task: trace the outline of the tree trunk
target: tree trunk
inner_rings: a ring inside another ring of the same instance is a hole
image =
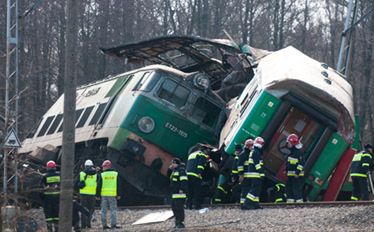
[[[75,115],[76,81],[77,40],[78,36],[77,22],[78,10],[78,0],[67,0],[67,7],[66,47],[65,66],[64,96],[63,138],[61,171],[61,187],[60,202],[59,219],[60,217],[59,225],[60,231],[71,231],[72,225],[72,210],[73,184],[73,175],[75,156]]]

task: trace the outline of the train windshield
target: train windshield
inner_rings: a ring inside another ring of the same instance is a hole
[[[158,91],[157,95],[162,99],[170,103],[176,107],[180,108],[186,104],[191,91],[185,87],[170,79],[166,79],[161,85]]]
[[[134,76],[135,79],[139,79],[138,83],[135,86],[133,90],[134,91],[139,91],[148,92],[152,90],[156,84],[158,80],[157,74],[154,72],[138,72],[140,73],[136,73]]]
[[[201,97],[199,98],[198,98],[194,106],[194,108],[192,112],[192,117],[198,121],[199,123],[203,123],[203,124],[212,128],[214,128],[218,120],[221,110],[221,109],[209,101]]]

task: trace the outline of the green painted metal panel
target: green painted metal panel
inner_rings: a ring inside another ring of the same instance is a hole
[[[309,200],[316,200],[323,186],[330,176],[335,167],[343,154],[347,150],[348,144],[344,140],[338,133],[334,133],[329,140],[312,169],[310,173],[310,177],[308,182],[312,185],[313,189],[309,192],[308,196]]]
[[[237,144],[243,143],[246,138],[251,137],[255,137],[260,135],[264,130],[274,114],[279,107],[281,102],[279,99],[265,91],[262,91],[256,101],[251,110],[247,110],[242,117],[242,123],[239,128],[232,140],[227,146],[224,150],[229,154],[233,154],[235,146]]]
[[[197,143],[200,142],[212,144],[218,144],[218,138],[214,135],[213,131],[200,126],[168,108],[165,104],[153,101],[145,96],[140,95],[137,98],[131,110],[121,125],[121,127],[129,130],[148,141],[155,144],[174,155],[183,159],[186,159],[189,149]],[[154,120],[155,124],[154,130],[148,134],[141,132],[138,127],[138,120],[145,116],[149,116]]]
[[[112,148],[117,149],[115,150],[120,150],[127,138],[130,132],[130,131],[127,130],[123,128],[118,128],[118,129],[110,145],[108,145]]]
[[[128,82],[130,75],[126,75],[126,76],[119,77],[116,81],[112,87],[106,95],[105,97],[110,97],[116,95]]]

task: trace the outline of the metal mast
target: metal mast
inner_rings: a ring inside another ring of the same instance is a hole
[[[354,10],[354,0],[349,0],[346,19],[345,18],[344,30],[342,33],[341,39],[341,43],[339,53],[338,61],[336,69],[339,72],[345,75],[346,75],[346,69],[348,62],[350,48],[350,44],[351,34],[352,33],[351,28],[354,21],[356,8],[356,6]]]
[[[18,115],[19,84],[18,55],[18,42],[19,38],[18,29],[18,0],[7,0],[7,6],[6,41],[6,70],[5,93],[5,131],[8,132],[11,125],[17,134],[18,132],[18,124],[17,120]],[[11,150],[4,149],[4,167],[3,186],[5,201],[7,198],[7,184],[8,180],[7,175],[7,157]],[[15,192],[17,192],[18,187],[17,168],[15,170]]]

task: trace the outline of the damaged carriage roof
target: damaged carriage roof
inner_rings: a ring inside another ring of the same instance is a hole
[[[132,43],[111,48],[101,48],[102,52],[109,55],[126,58],[130,61],[147,61],[151,63],[162,64],[170,66],[185,72],[193,72],[198,71],[203,72],[210,76],[212,84],[220,81],[234,70],[230,65],[225,65],[222,58],[225,56],[237,56],[243,52],[239,48],[233,41],[221,39],[217,40],[212,40],[189,36],[166,36],[134,43]],[[255,57],[251,57],[255,61]]]

